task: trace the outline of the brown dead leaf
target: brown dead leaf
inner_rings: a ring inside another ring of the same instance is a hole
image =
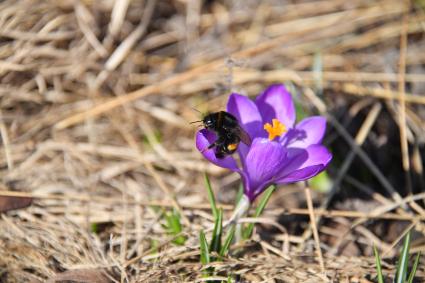
[[[30,197],[24,197],[4,196],[0,196],[0,213],[5,212],[11,210],[19,209],[27,207],[31,205],[33,199]]]
[[[57,274],[53,277],[48,280],[47,283],[59,283],[63,282],[84,283],[109,283],[112,281],[108,277],[106,272],[104,270],[96,269],[76,269],[67,271]]]

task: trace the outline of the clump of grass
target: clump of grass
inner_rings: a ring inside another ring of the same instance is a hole
[[[232,225],[227,234],[224,241],[222,240],[223,236],[223,210],[217,208],[215,198],[211,184],[207,175],[205,175],[205,181],[208,194],[208,197],[214,218],[214,226],[210,242],[209,243],[207,239],[204,231],[202,229],[199,233],[200,249],[200,260],[203,265],[207,265],[215,261],[219,261],[220,260],[229,253],[230,247],[235,234],[235,227]],[[208,267],[204,273],[207,277],[213,274],[214,270],[212,267]]]
[[[399,259],[398,260],[396,274],[394,281],[396,283],[412,283],[414,279],[418,266],[421,253],[420,252],[416,254],[415,260],[411,269],[409,273],[408,271],[409,259],[410,255],[409,254],[411,238],[410,230],[405,237],[404,242]],[[374,245],[374,250],[376,265],[377,277],[378,283],[384,283],[384,277],[381,263],[381,259],[377,250]]]
[[[240,224],[230,222],[227,227],[228,229],[223,241],[224,228],[223,223],[223,210],[218,208],[215,199],[214,193],[207,175],[205,175],[205,182],[209,201],[214,219],[214,225],[211,240],[208,241],[205,233],[202,229],[199,233],[200,251],[200,261],[203,265],[207,265],[213,262],[222,260],[230,254],[230,247],[235,238],[236,231],[240,229],[240,233],[243,239],[249,239],[252,235],[254,227],[254,223],[250,223],[244,226]],[[263,211],[267,203],[275,189],[275,186],[270,186],[264,193],[254,213],[253,217],[259,217]],[[204,276],[209,276],[214,275],[214,267],[208,267],[204,272]],[[228,282],[232,282],[232,277],[228,276]],[[240,197],[236,196],[237,203]],[[242,195],[240,192],[238,195]]]

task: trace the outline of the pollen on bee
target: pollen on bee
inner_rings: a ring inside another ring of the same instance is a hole
[[[238,144],[236,143],[232,144],[229,144],[227,147],[228,150],[231,151],[236,150],[238,146]]]
[[[280,136],[282,136],[287,130],[284,124],[283,124],[277,119],[272,119],[272,126],[269,122],[264,125],[264,129],[268,132],[269,136],[269,140],[272,141],[275,137]]]

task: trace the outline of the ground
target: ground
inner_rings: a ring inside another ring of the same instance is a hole
[[[324,143],[335,155],[326,174],[310,182],[319,239],[315,239],[310,226],[311,212],[307,209],[305,183],[278,187],[258,222],[251,240],[232,246],[231,253],[221,261],[212,264],[216,269],[215,279],[242,282],[377,282],[373,246],[377,248],[383,259],[384,274],[389,281],[394,277],[401,240],[408,230],[412,230],[412,254],[424,250],[424,226],[425,90],[424,57],[425,5],[423,1],[376,0],[268,1],[147,0],[143,1],[35,0],[6,0],[0,3],[0,185],[0,282],[50,282],[72,280],[80,282],[190,282],[206,280],[199,258],[199,230],[206,230],[209,238],[213,221],[204,181],[204,173],[210,177],[217,201],[225,209],[225,219],[229,219],[240,183],[240,176],[208,163],[196,149],[193,138],[197,128],[192,122],[202,118],[202,113],[224,110],[230,92],[236,92],[254,97],[270,84],[284,82],[296,102],[298,118],[307,115],[324,115],[329,123]],[[164,215],[174,210],[180,213],[184,245],[177,245],[167,229]],[[424,264],[420,263],[416,276],[417,282],[425,282]],[[323,255],[316,254],[319,245]]]

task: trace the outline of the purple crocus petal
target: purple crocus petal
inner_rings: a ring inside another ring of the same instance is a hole
[[[327,150],[327,148],[321,145],[311,145],[305,149],[293,148],[288,150],[288,157],[286,161],[286,165],[283,169],[279,174],[277,178],[276,183],[287,183],[289,179],[293,182],[304,180],[315,175],[325,168],[328,164],[332,158],[332,154]],[[300,180],[296,180],[297,176],[299,176]],[[316,172],[315,170],[319,170]],[[316,167],[319,166],[320,168]]]
[[[326,167],[331,160],[332,159],[332,155],[325,146],[317,144],[315,145],[311,145],[306,148],[306,150],[308,153],[308,158],[300,167],[300,168],[304,168],[310,166],[321,164],[325,166]]]
[[[249,135],[253,140],[255,136],[256,137],[267,134],[262,129],[263,125],[261,116],[259,111],[255,103],[247,97],[236,93],[230,95],[227,105],[227,111],[233,115],[237,118],[241,126]]]
[[[303,148],[313,144],[317,144],[321,143],[326,130],[326,119],[321,116],[315,116],[304,119],[295,126],[295,128],[289,130],[287,134],[283,136],[282,142],[288,147]]]
[[[272,119],[276,118],[288,128],[292,128],[295,122],[296,115],[295,114],[295,107],[290,93],[286,89],[284,85],[278,84],[280,85],[273,85],[269,87],[260,95],[256,98],[255,102],[261,114],[264,123],[272,123]]]
[[[322,171],[325,167],[324,165],[312,165],[314,166],[309,166],[305,168],[296,170],[291,173],[288,175],[278,180],[276,183],[280,184],[284,184],[297,182],[305,180],[313,177]]]
[[[238,147],[237,151],[239,155],[242,166],[242,168],[245,168],[246,161],[246,157],[249,151],[250,147],[251,146],[246,145],[242,142],[240,142]]]
[[[233,171],[240,171],[234,158],[230,156],[220,159],[216,158],[215,154],[215,150],[214,148],[207,150],[208,146],[213,143],[216,139],[216,135],[212,132],[205,129],[202,129],[196,133],[196,147],[202,154],[206,159],[218,166],[229,169]]]
[[[315,176],[316,175],[324,169],[324,165],[314,165],[301,169],[295,170],[285,177],[278,180],[274,180],[273,182],[268,181],[264,182],[258,186],[257,187],[252,196],[248,196],[251,201],[251,202],[269,186],[273,183],[278,184],[285,184],[297,182],[305,180]]]
[[[258,190],[262,190],[266,183],[271,184],[275,178],[285,165],[284,161],[286,160],[287,151],[285,147],[279,143],[275,142],[271,142],[267,139],[263,138],[255,138],[246,157],[244,172],[246,172],[248,180],[245,193],[251,200]]]

